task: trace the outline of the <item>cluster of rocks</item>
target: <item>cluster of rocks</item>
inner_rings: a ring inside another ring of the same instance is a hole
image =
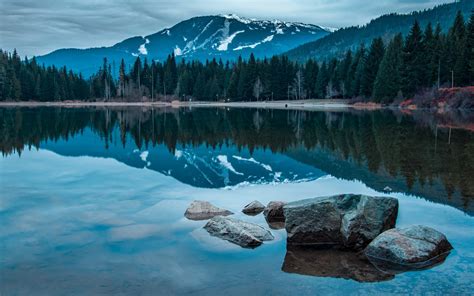
[[[320,266],[324,261],[316,262],[317,258],[307,260],[315,256],[324,257],[336,255],[342,259],[331,265],[331,274],[338,274],[346,269],[343,264],[360,267],[360,271],[353,267],[354,274],[342,276],[361,281],[365,280],[369,281],[389,279],[386,274],[380,275],[380,270],[389,271],[393,274],[409,269],[425,268],[441,262],[445,259],[452,247],[444,235],[429,227],[418,225],[402,228],[395,228],[398,212],[398,200],[390,197],[378,197],[348,194],[307,199],[289,203],[274,200],[266,206],[256,200],[243,207],[242,212],[248,215],[257,215],[263,213],[271,229],[285,229],[287,233],[287,253],[283,267],[288,272],[302,271],[306,274],[314,270],[313,265]],[[185,216],[194,220],[210,219],[204,227],[210,234],[247,248],[253,248],[275,238],[269,230],[259,225],[228,217],[232,212],[217,207],[205,201],[193,201],[186,211]],[[305,266],[294,267],[301,263]]]
[[[185,217],[191,220],[209,220],[204,227],[211,235],[231,242],[245,248],[254,248],[259,246],[265,241],[273,240],[275,238],[270,231],[260,225],[233,218],[226,217],[233,214],[231,211],[217,207],[206,201],[199,201],[197,200],[192,202],[185,212]],[[248,215],[257,215],[263,212],[266,217],[268,217],[268,221],[272,221],[279,222],[284,224],[283,207],[284,203],[280,202],[270,202],[266,207],[258,201],[253,201],[244,207],[242,212]]]
[[[357,259],[361,255],[379,270],[392,274],[405,270],[425,268],[441,262],[445,259],[452,247],[443,234],[426,226],[416,225],[405,228],[395,228],[398,211],[398,200],[390,197],[375,197],[360,195],[347,194],[334,196],[314,198],[288,203],[283,207],[288,246],[305,247],[312,246],[337,249],[344,252],[351,251],[357,254]]]

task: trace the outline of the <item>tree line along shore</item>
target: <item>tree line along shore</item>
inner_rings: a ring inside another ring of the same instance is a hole
[[[72,101],[159,102],[184,101],[233,102],[323,99],[350,99],[352,103],[366,104],[371,103],[387,105],[391,104],[430,107],[442,105],[457,108],[473,108],[474,89],[468,86],[474,85],[474,12],[466,23],[463,18],[460,12],[447,32],[443,31],[440,25],[433,26],[429,24],[423,29],[416,21],[407,36],[397,35],[392,38],[375,38],[367,48],[363,44],[355,50],[349,50],[343,55],[320,61],[310,59],[304,63],[294,62],[285,56],[257,59],[252,55],[247,59],[240,58],[234,62],[213,59],[205,62],[180,60],[172,54],[163,62],[137,58],[133,65],[127,65],[122,61],[118,66],[104,58],[103,66],[92,77],[84,77],[63,67],[38,65],[35,58],[22,60],[15,51],[11,53],[2,51],[0,55],[0,101],[27,101],[50,102]]]

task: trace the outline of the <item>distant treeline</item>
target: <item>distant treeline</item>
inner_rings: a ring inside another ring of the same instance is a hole
[[[248,60],[239,59],[233,63],[213,60],[202,63],[197,61],[187,62],[183,60],[179,61],[171,54],[164,63],[137,58],[130,70],[122,60],[116,75],[107,60],[95,75],[87,79],[64,68],[39,66],[35,59],[21,61],[16,52],[12,54],[2,52],[0,56],[0,100],[34,100],[43,101],[113,99],[132,101],[147,99],[152,100],[192,99],[210,101],[221,100],[242,101],[322,98],[357,98],[384,103],[390,103],[397,98],[406,98],[431,88],[474,85],[474,12],[466,24],[460,11],[446,35],[438,24],[434,29],[430,23],[423,31],[416,21],[405,38],[400,34],[389,40],[375,38],[369,48],[362,46],[355,52],[348,50],[343,58],[319,62],[311,59],[303,64],[294,63],[284,56],[275,56],[269,59],[256,60],[252,54]]]

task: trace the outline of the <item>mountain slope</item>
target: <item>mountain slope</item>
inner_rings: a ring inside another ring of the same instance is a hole
[[[216,58],[226,60],[236,59],[240,55],[246,57],[252,52],[258,57],[270,56],[282,53],[304,43],[316,40],[329,34],[328,30],[318,26],[299,23],[294,23],[278,21],[262,21],[244,18],[234,15],[221,15],[217,16],[209,16],[197,17],[181,22],[170,28],[162,30],[149,36],[129,38],[111,47],[107,47],[84,49],[63,49],[57,50],[44,56],[38,57],[38,61],[47,65],[66,66],[74,71],[79,71],[86,75],[94,73],[102,64],[104,56],[108,58],[109,62],[115,62],[117,66],[123,58],[127,64],[132,63],[138,56],[155,60],[164,60],[172,51],[177,56],[185,58],[202,60]]]
[[[361,27],[352,27],[341,29],[321,39],[301,45],[285,53],[290,59],[298,61],[304,61],[310,58],[323,59],[340,55],[349,49],[355,49],[361,44],[369,44],[373,38],[380,37],[387,39],[391,38],[398,33],[407,34],[416,19],[418,20],[423,28],[430,22],[435,26],[438,22],[444,30],[447,30],[452,24],[458,11],[462,12],[466,21],[468,20],[471,12],[474,8],[474,0],[460,0],[462,1],[436,6],[435,8],[403,15],[399,14],[390,14],[382,16]]]

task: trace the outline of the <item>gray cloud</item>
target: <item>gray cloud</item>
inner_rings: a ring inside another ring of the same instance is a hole
[[[261,19],[279,19],[289,21],[297,21],[331,27],[341,27],[364,24],[379,15],[391,12],[405,13],[415,10],[427,8],[450,1],[444,0],[379,0],[375,2],[371,0],[265,0],[261,1],[251,0],[205,0],[201,1],[191,0],[118,0],[114,1],[100,0],[0,0],[0,48],[10,50],[16,48],[21,55],[41,55],[59,48],[75,47],[82,48],[97,46],[110,46],[128,37],[151,34],[180,21],[194,16],[227,13],[235,13],[243,16]]]

